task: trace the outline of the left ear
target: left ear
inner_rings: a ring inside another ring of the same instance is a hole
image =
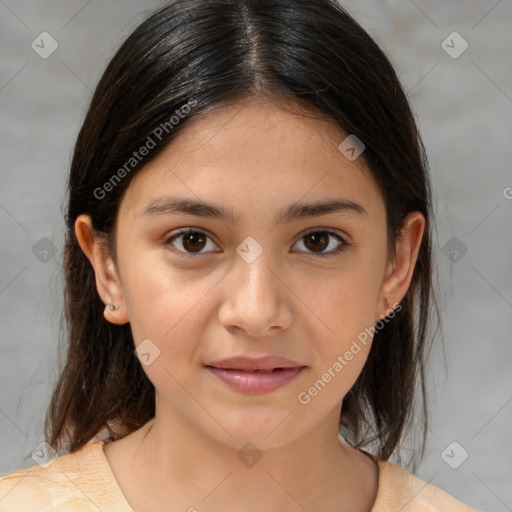
[[[390,262],[387,269],[387,276],[382,283],[376,313],[376,321],[380,320],[391,313],[394,305],[400,303],[408,290],[413,274],[422,240],[425,227],[425,217],[418,211],[408,213],[404,221],[404,226],[401,235],[397,241],[396,250],[396,256],[394,261]]]

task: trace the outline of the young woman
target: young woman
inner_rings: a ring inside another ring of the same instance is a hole
[[[424,372],[433,312],[432,211],[427,160],[408,101],[390,62],[366,32],[333,0],[176,0],[156,12],[130,35],[111,61],[98,84],[77,141],[70,172],[65,251],[67,358],[47,412],[46,441],[58,457],[0,478],[0,511],[240,511],[471,511],[467,505],[389,461],[412,431],[413,418],[422,418],[422,456],[427,422]]]

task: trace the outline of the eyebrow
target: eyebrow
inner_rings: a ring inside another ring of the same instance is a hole
[[[162,197],[150,202],[144,210],[138,216],[147,219],[175,214],[192,215],[208,218],[214,218],[236,224],[234,213],[223,206],[209,203],[202,200],[180,197]],[[359,204],[347,199],[331,199],[307,203],[294,203],[279,211],[274,216],[275,224],[287,223],[304,218],[313,217],[335,213],[342,214],[354,213],[360,215],[368,215],[367,211]]]

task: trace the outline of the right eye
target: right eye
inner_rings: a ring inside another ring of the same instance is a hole
[[[201,250],[208,245],[207,240],[211,240],[207,234],[194,228],[185,228],[171,235],[165,242],[166,245],[172,245],[176,250],[178,252],[186,256],[193,256],[196,254],[201,254]]]

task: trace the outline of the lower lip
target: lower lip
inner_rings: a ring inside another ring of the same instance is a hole
[[[222,381],[234,389],[243,393],[256,394],[271,392],[285,385],[294,379],[305,367],[301,367],[285,368],[280,370],[276,370],[270,373],[254,372],[238,370],[230,370],[213,367],[207,367],[208,370],[215,375]]]

